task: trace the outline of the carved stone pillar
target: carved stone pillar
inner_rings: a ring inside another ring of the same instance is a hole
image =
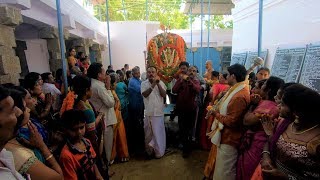
[[[54,72],[60,68],[62,68],[62,62],[61,53],[60,42],[59,38],[58,29],[55,27],[45,27],[40,30],[39,33],[40,38],[48,40],[47,41],[47,46],[49,54],[49,59],[50,71]],[[64,39],[68,39],[70,35],[68,30],[64,29]]]
[[[20,62],[18,57],[16,56],[14,48],[16,47],[16,43],[15,39],[14,28],[19,25],[22,21],[21,10],[17,8],[9,6],[5,4],[0,4],[0,60],[0,82],[1,84],[5,83],[9,83],[18,84],[20,76],[21,70]]]
[[[26,76],[29,72],[29,70],[26,57],[25,50],[27,50],[27,46],[25,41],[17,41],[19,40],[16,41],[17,47],[15,49],[16,55],[19,57],[21,69],[21,74],[20,74],[22,77]]]
[[[79,38],[81,39],[77,39],[73,41],[73,45],[75,48],[77,52],[84,52],[86,56],[87,54],[87,57],[90,53],[90,47],[92,46],[93,42],[93,40],[91,39],[87,39]]]

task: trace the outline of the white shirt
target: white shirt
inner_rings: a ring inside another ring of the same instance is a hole
[[[54,84],[48,83],[44,83],[42,86],[42,91],[44,94],[51,93],[53,95],[61,95],[61,93],[59,89],[57,88],[56,87]]]
[[[145,108],[145,115],[148,116],[163,116],[164,114],[164,98],[160,95],[160,91],[157,85],[154,88],[148,97],[143,97],[144,104]],[[141,82],[141,93],[145,92],[147,89],[151,88],[151,84],[148,80]],[[166,87],[164,83],[161,80],[159,83],[162,88],[166,91]]]
[[[20,174],[15,170],[15,166],[13,156],[11,152],[6,150],[7,149],[3,149],[0,153],[0,159],[1,163],[5,165],[7,167],[0,167],[0,179],[11,180],[24,180],[24,179],[21,174]]]
[[[115,101],[112,93],[111,90],[107,90],[104,83],[100,81],[95,79],[91,79],[91,82],[92,96],[89,101],[92,103],[96,111],[105,113],[105,119],[104,117],[105,126],[113,125],[117,123],[117,121],[114,109]]]

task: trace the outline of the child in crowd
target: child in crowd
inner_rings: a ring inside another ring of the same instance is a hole
[[[100,173],[96,165],[96,154],[89,140],[84,138],[85,130],[85,119],[86,117],[83,111],[77,110],[72,109],[65,112],[62,116],[62,122],[64,123],[65,133],[67,139],[67,143],[63,148],[61,153],[60,160],[61,166],[63,170],[64,179],[67,180],[81,179],[86,180],[96,179],[97,180],[102,180],[103,178]]]

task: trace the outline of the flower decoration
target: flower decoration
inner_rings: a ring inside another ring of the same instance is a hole
[[[186,44],[182,37],[175,34],[169,33],[165,32],[154,37],[149,41],[147,49],[148,49],[147,58],[148,64],[154,66],[158,67],[158,74],[162,81],[167,83],[171,81],[174,75],[178,71],[178,67],[181,62],[186,60]],[[161,25],[161,29],[165,29],[165,27]]]
[[[69,91],[67,95],[63,101],[62,108],[61,106],[60,112],[60,116],[62,116],[62,115],[65,111],[73,109],[74,104],[75,100],[77,97],[77,96],[73,91]]]

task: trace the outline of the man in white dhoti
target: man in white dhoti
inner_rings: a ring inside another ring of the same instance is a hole
[[[141,92],[142,92],[145,109],[144,129],[145,135],[145,144],[146,150],[149,156],[153,155],[157,158],[161,158],[164,155],[166,147],[166,138],[164,122],[164,99],[166,96],[166,88],[165,84],[161,81],[157,75],[157,69],[151,65],[147,70],[147,80],[141,83]]]

